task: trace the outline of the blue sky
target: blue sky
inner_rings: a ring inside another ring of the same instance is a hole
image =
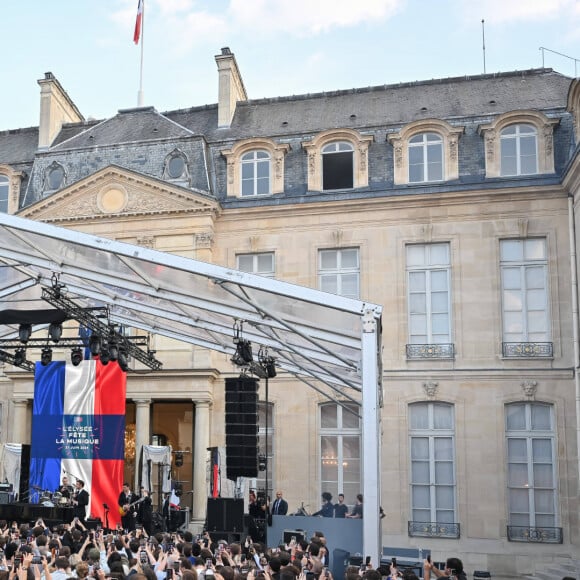
[[[223,46],[229,46],[236,56],[249,98],[258,98],[307,93],[483,73],[482,22],[485,18],[486,69],[488,73],[541,67],[542,59],[541,46],[580,60],[580,0],[145,0],[144,53],[144,102],[162,112],[217,102],[218,77],[214,57]],[[3,65],[0,98],[0,131],[38,125],[40,89],[36,81],[49,70],[55,75],[85,117],[101,119],[113,116],[119,109],[136,107],[139,84],[140,48],[132,42],[138,0],[21,0],[3,3],[0,45]],[[545,51],[544,65],[569,76],[580,75],[580,63]]]

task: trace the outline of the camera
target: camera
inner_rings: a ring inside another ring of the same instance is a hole
[[[171,568],[167,568],[166,571],[166,580],[172,580],[173,578],[173,569]]]
[[[140,553],[140,563],[143,564],[147,564],[148,562],[148,556],[146,551],[145,550],[141,550]]]

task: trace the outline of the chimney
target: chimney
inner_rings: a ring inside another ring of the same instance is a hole
[[[39,149],[48,149],[61,129],[63,124],[70,123],[83,122],[84,118],[66,92],[62,87],[54,75],[50,72],[46,72],[43,79],[38,80],[41,90],[40,114],[39,129],[39,141],[38,145]]]
[[[219,89],[218,112],[218,127],[230,127],[233,118],[235,113],[237,102],[247,100],[247,94],[236,61],[235,57],[228,47],[221,48],[221,54],[215,56],[216,61],[219,73]]]

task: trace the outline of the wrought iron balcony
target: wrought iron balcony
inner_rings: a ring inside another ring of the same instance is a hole
[[[408,521],[408,535],[412,537],[433,537],[457,539],[460,538],[460,523],[448,523],[426,522]]]
[[[553,358],[553,342],[519,342],[515,343],[509,342],[504,342],[502,345],[502,354],[504,358]]]
[[[507,526],[507,536],[509,541],[519,542],[542,543],[547,543],[562,544],[563,540],[562,527],[538,527],[516,526]]]
[[[451,344],[406,344],[406,355],[408,360],[413,359],[454,359],[454,344],[450,343]]]

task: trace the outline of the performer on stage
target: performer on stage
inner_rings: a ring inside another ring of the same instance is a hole
[[[69,482],[68,477],[63,476],[61,486],[55,491],[61,494],[61,496],[70,499],[74,492],[74,488]]]
[[[143,527],[147,533],[148,537],[152,535],[152,528],[153,514],[152,501],[148,491],[143,487],[141,487],[140,502],[138,506],[138,521]]]
[[[136,511],[137,509],[135,505],[139,499],[137,495],[132,493],[128,482],[124,482],[122,491],[119,496],[118,503],[120,510],[123,530],[124,529],[130,532],[136,530]]]
[[[84,525],[86,518],[86,508],[89,502],[89,494],[84,488],[84,481],[77,479],[75,485],[76,489],[72,496],[73,513]]]

